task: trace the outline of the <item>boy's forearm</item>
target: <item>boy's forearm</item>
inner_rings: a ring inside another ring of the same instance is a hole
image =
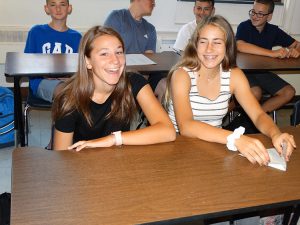
[[[296,41],[290,46],[288,47],[291,48],[295,48],[299,53],[300,51],[300,42]]]
[[[252,44],[245,42],[237,42],[237,47],[238,51],[245,53],[247,53],[252,54],[265,56],[272,57],[272,50],[267,49],[263,48],[260,47],[253,44]]]

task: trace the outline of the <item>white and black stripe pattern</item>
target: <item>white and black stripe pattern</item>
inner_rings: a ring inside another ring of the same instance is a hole
[[[229,100],[231,96],[230,89],[230,72],[221,72],[221,84],[219,96],[215,100],[211,100],[205,97],[201,97],[198,92],[197,85],[197,79],[198,75],[196,72],[186,68],[182,68],[187,71],[191,79],[191,87],[189,95],[190,99],[191,106],[194,118],[194,120],[201,121],[216,127],[221,127],[223,118],[227,114],[228,108]],[[179,132],[179,130],[176,122],[174,110],[172,101],[170,101],[168,113],[171,120],[177,132]]]

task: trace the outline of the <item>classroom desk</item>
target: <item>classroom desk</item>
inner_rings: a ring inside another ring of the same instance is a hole
[[[299,149],[295,150],[288,165],[286,172],[267,167],[251,164],[247,159],[240,156],[235,152],[228,151],[224,145],[179,136],[175,142],[145,146],[126,146],[97,149],[88,149],[80,152],[60,151],[47,151],[43,149],[21,148],[14,150],[12,161],[12,186],[11,225],[24,224],[28,225],[47,224],[55,225],[66,224],[95,224],[116,225],[153,224],[175,224],[196,221],[203,219],[232,215],[282,207],[295,206],[300,204],[300,154]],[[284,130],[293,134],[298,146],[300,146],[300,128],[289,127]],[[260,139],[267,147],[271,147],[271,141],[260,133],[253,136]]]
[[[43,75],[52,77],[65,76],[74,74],[77,69],[77,60],[78,54],[28,54],[16,52],[6,52],[5,72],[5,76],[14,78],[14,92],[15,128],[17,132],[17,141],[21,146],[25,146],[25,141],[23,117],[22,102],[20,88],[20,80],[24,77],[31,77]],[[300,57],[297,59],[279,59],[242,53],[238,53],[237,58],[237,64],[242,70],[251,72],[266,71],[296,71],[300,70]],[[155,72],[168,72],[175,63],[179,60],[180,56],[174,52],[170,51],[168,52],[164,52],[152,54],[144,54],[156,63],[155,65],[131,66],[127,66],[127,71],[137,71],[143,74],[153,73],[150,75],[155,75]]]
[[[5,72],[5,76],[14,78],[14,105],[15,125],[15,129],[17,132],[17,141],[21,146],[25,146],[25,139],[23,117],[22,102],[20,88],[20,80],[24,77],[31,77],[44,75],[45,76],[54,77],[69,76],[75,73],[77,69],[77,63],[78,54],[28,54],[17,52],[6,52]],[[133,66],[127,66],[127,71],[137,71],[144,74],[148,74],[151,72],[168,72],[169,70],[178,59],[180,57],[174,52],[161,52],[163,53],[148,54],[144,54],[157,64],[153,65]]]
[[[293,58],[285,59],[273,58],[264,56],[252,55],[254,54],[240,53],[240,51],[237,55],[237,66],[246,72],[256,72],[277,71],[299,71],[300,69],[300,57],[296,58],[298,59]]]

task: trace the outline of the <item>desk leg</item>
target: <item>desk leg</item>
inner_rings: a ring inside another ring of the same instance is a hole
[[[20,88],[20,78],[18,77],[14,77],[14,109],[15,127],[15,131],[17,135],[16,141],[16,145],[17,147],[20,142],[21,147],[25,146],[25,141],[23,117],[22,104],[22,100]]]
[[[297,225],[298,219],[299,221],[300,211],[300,205],[297,205],[291,220],[290,225]]]

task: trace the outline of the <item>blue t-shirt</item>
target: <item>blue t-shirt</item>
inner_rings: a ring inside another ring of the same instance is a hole
[[[128,55],[128,53],[143,53],[148,50],[156,51],[156,42],[157,36],[155,28],[152,24],[148,22],[143,18],[139,21],[135,20],[128,9],[122,9],[120,10],[113,10],[105,21],[104,25],[112,28],[118,32],[121,36],[125,44],[125,51]]]
[[[61,32],[55,30],[51,28],[47,23],[43,25],[36,25],[29,31],[24,52],[25,53],[39,53],[50,54],[73,53],[77,53],[81,37],[80,33],[72,29],[68,29],[67,31]],[[35,96],[37,90],[40,83],[43,78],[30,78],[29,82],[29,86]]]
[[[266,49],[270,49],[270,50],[275,46],[289,47],[295,40],[289,35],[279,28],[278,26],[267,23],[261,33],[252,25],[250,18],[249,20],[243,22],[238,25],[236,35],[236,40],[242,40],[248,43],[250,43]]]

